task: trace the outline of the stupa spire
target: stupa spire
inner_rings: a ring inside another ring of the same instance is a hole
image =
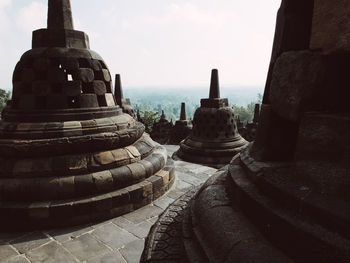
[[[258,123],[260,115],[260,104],[255,104],[254,114],[253,123]]]
[[[210,89],[209,98],[211,99],[220,98],[220,89],[219,84],[218,71],[217,69],[213,69],[211,75],[211,80]]]
[[[161,120],[165,120],[166,118],[164,113],[164,109],[163,111],[162,109]]]
[[[49,0],[48,3],[48,18],[47,25],[48,29],[61,29],[74,30],[72,14],[70,0]]]
[[[186,115],[186,111],[185,104],[184,101],[181,105],[181,109],[180,120],[186,120],[187,119]]]
[[[117,104],[121,107],[122,107],[122,99],[124,98],[123,93],[122,87],[121,78],[120,74],[116,74],[115,79],[115,95],[114,93],[116,100]]]

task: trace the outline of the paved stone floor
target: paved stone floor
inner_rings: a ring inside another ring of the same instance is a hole
[[[151,204],[123,216],[97,224],[92,224],[75,227],[23,233],[0,233],[0,262],[13,263],[44,262],[90,262],[88,263],[109,262],[127,263],[139,262],[144,246],[144,240],[148,233],[151,227],[156,221],[159,215],[176,199],[185,193],[191,187],[200,185],[216,172],[216,169],[204,166],[181,161],[175,161],[176,179],[173,187],[163,196]],[[170,156],[177,150],[178,146],[167,145],[166,147]]]

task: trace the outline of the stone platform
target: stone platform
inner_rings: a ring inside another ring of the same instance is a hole
[[[203,183],[213,174],[216,172],[216,169],[204,166],[181,161],[175,161],[176,180],[173,186],[166,194],[150,204],[129,214],[96,224],[91,224],[75,227],[55,229],[50,229],[42,231],[11,233],[0,232],[0,262],[14,263],[37,262],[117,262],[123,263],[139,262],[144,246],[144,240],[153,224],[157,221],[159,215],[172,203],[190,189]],[[178,146],[167,145],[166,148],[170,157],[178,148]]]

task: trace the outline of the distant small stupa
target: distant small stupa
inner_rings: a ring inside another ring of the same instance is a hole
[[[160,119],[156,122],[153,125],[151,134],[151,138],[157,142],[161,144],[166,144],[168,143],[170,131],[172,130],[173,126],[173,124],[167,120],[165,114],[163,109],[162,112]]]
[[[169,140],[169,144],[178,144],[187,137],[189,136],[193,127],[192,125],[192,121],[188,120],[186,114],[186,106],[184,102],[181,103],[181,107],[180,120],[175,121],[175,125],[172,130],[170,136]]]
[[[128,114],[134,118],[135,119],[137,119],[137,114],[136,116],[135,111],[132,105],[129,98],[124,98],[122,85],[121,78],[120,74],[116,74],[115,79],[115,89],[114,94],[116,99],[116,103],[123,109],[123,112]]]

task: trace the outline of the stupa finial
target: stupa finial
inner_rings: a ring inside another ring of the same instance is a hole
[[[213,69],[211,75],[211,81],[210,88],[209,99],[221,98],[220,97],[220,89],[219,84],[218,71],[217,69]]]
[[[48,3],[48,18],[47,25],[48,29],[65,29],[72,30],[74,29],[73,22],[70,0],[49,0]]]
[[[164,113],[164,109],[163,111],[162,109],[161,120],[165,120],[166,118]]]
[[[122,99],[124,98],[123,93],[122,87],[121,78],[120,74],[116,74],[115,79],[115,95],[114,93],[116,100],[117,104],[121,107],[122,107]]]
[[[180,120],[186,120],[187,116],[186,118],[186,113],[185,104],[184,101],[181,105],[181,109]]]

